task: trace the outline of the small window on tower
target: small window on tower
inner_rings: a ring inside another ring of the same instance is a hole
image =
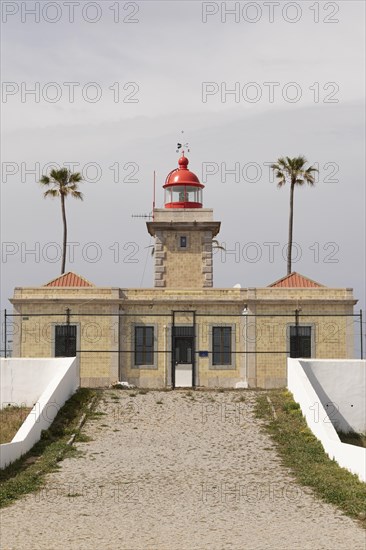
[[[180,236],[180,248],[187,248],[187,237],[185,236]]]

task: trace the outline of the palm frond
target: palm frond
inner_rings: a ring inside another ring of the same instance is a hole
[[[314,176],[313,176],[310,174],[304,174],[304,181],[310,185],[314,185],[315,184],[315,180]]]
[[[277,186],[280,187],[282,187],[286,182],[286,175],[280,168],[276,169],[275,176],[279,181],[277,182]]]
[[[59,191],[56,189],[50,189],[44,192],[44,198],[49,197],[47,196],[55,197],[59,196]]]
[[[82,200],[83,200],[83,195],[80,191],[76,191],[72,190],[71,192],[71,196],[77,199]]]
[[[286,159],[287,158],[281,157],[280,157],[277,162],[278,162],[278,163],[282,168],[286,167],[288,163]]]
[[[309,166],[311,167],[307,168],[306,172],[319,172],[319,170],[314,166]]]
[[[69,177],[69,182],[72,183],[78,183],[82,181],[82,177],[80,173],[71,173]]]
[[[298,156],[293,159],[292,158],[293,162],[294,169],[298,171],[302,171],[304,166],[305,165],[307,161],[305,157],[303,156]]]

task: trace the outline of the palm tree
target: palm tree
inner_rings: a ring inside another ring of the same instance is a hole
[[[313,186],[315,182],[314,173],[318,171],[315,167],[312,166],[305,168],[307,161],[302,155],[294,158],[284,157],[279,158],[276,163],[272,164],[271,168],[275,171],[275,175],[278,180],[278,188],[282,187],[288,181],[290,184],[290,203],[289,226],[287,261],[287,274],[289,275],[292,271],[292,253],[293,231],[293,216],[294,194],[295,186],[297,185],[302,186],[305,182],[312,186]]]
[[[78,189],[78,183],[82,181],[82,177],[80,173],[72,173],[66,168],[62,168],[58,170],[54,169],[50,171],[50,176],[43,175],[39,182],[43,186],[52,186],[51,188],[44,192],[44,198],[49,197],[61,197],[61,205],[63,225],[63,240],[62,259],[61,276],[65,271],[66,256],[67,244],[67,229],[65,205],[65,200],[68,195],[78,199],[83,200],[83,194]]]

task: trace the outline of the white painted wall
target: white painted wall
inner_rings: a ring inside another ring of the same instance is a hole
[[[57,365],[61,363],[53,363],[50,358],[33,359],[25,358],[16,358],[4,359],[2,358],[0,362],[0,395],[1,401],[0,406],[2,408],[8,404],[13,404],[16,406],[24,405],[31,408],[36,402],[45,388],[50,382],[58,369]]]
[[[339,362],[332,360],[309,360],[287,359],[288,389],[293,393],[295,401],[299,403],[303,414],[309,427],[322,444],[326,453],[341,466],[356,474],[362,481],[366,481],[366,449],[341,442],[332,423],[335,408],[331,409],[330,416],[326,404],[329,403],[329,398],[323,398],[326,393],[320,381],[325,384],[327,391],[332,393],[333,397],[337,396],[339,402],[348,403],[348,397],[342,393],[342,386],[351,393],[353,401],[357,398],[357,410],[360,411],[365,408],[365,393],[359,392],[353,387],[360,383],[362,388],[362,374],[366,368],[366,362],[354,360],[341,360],[337,371],[332,370],[331,366]],[[357,422],[363,417],[361,413],[354,414],[349,412],[350,407],[344,406],[342,414],[347,414],[348,422]],[[354,383],[352,383],[353,373],[361,373],[360,378],[356,374]],[[318,372],[318,379],[314,374]],[[329,363],[328,368],[325,363]]]
[[[1,407],[11,404],[19,406],[23,404],[33,407],[25,421],[11,442],[0,446],[0,468],[3,468],[30,450],[40,438],[42,430],[47,429],[65,402],[76,390],[79,386],[79,375],[76,358],[60,358],[56,359],[0,359],[0,373]]]
[[[366,409],[365,405],[366,387],[366,361],[356,360],[302,360],[301,363],[310,381],[319,397],[333,424],[337,430],[346,432],[353,431],[360,433],[366,433]]]

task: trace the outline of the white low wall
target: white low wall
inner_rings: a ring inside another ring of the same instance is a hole
[[[175,366],[175,387],[192,387],[192,365],[183,364],[179,364]]]
[[[322,444],[326,453],[341,466],[356,474],[362,481],[366,481],[366,449],[341,442],[332,423],[336,408],[333,404],[350,403],[349,397],[343,392],[350,392],[354,401],[357,397],[357,407],[344,406],[342,412],[338,411],[338,426],[341,417],[346,418],[345,422],[349,426],[362,425],[363,416],[360,411],[365,409],[365,393],[361,394],[354,385],[362,384],[365,375],[366,361],[342,360],[338,361],[330,360],[319,360],[287,359],[288,388],[294,396],[295,401],[299,403],[303,414],[309,427]],[[354,408],[359,411],[356,415],[349,411]],[[330,369],[337,363],[337,371]],[[352,376],[356,376],[353,383]]]
[[[366,387],[366,365],[365,361],[357,360],[302,360],[301,363],[311,383],[319,397],[333,424],[337,430],[345,432],[354,431],[358,433],[366,433],[366,409],[365,405]]]
[[[2,408],[10,404],[16,406],[33,406],[31,411],[11,442],[0,445],[0,468],[3,468],[30,450],[40,438],[42,430],[48,429],[58,412],[65,402],[76,390],[79,386],[79,375],[76,358],[42,359],[14,359],[0,359],[1,404]]]

